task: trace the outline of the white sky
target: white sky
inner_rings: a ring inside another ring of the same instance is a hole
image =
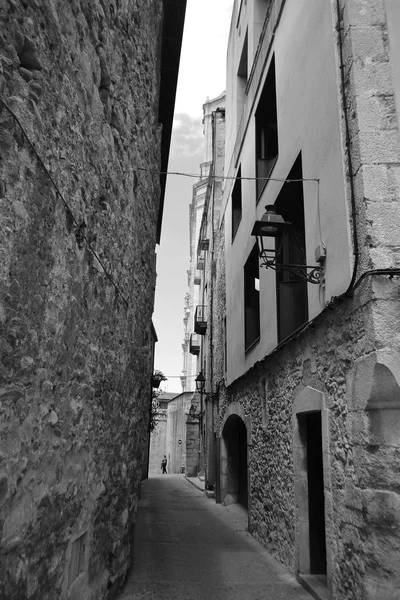
[[[218,96],[225,88],[226,61],[227,43],[231,16],[232,12],[233,0],[188,0],[182,49],[175,112],[179,113],[183,112],[195,116],[201,115],[203,104],[208,96],[212,98]]]
[[[169,171],[197,173],[203,158],[202,107],[206,99],[218,96],[225,90],[227,43],[233,4],[233,0],[187,0],[187,6],[175,110],[175,122],[172,137]],[[159,341],[156,345],[155,367],[171,377],[163,386],[164,391],[181,392],[179,376],[182,370],[183,360],[182,354],[184,297],[187,292],[187,271],[189,267],[189,207],[192,197],[192,187],[196,180],[175,176],[169,176],[166,191],[161,241],[157,259],[157,281],[155,310],[153,318]]]

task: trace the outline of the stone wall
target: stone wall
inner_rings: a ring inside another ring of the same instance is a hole
[[[0,0],[0,95],[17,117],[54,180],[53,184],[16,120],[2,104],[0,108],[0,532],[0,597],[9,600],[99,599],[113,596],[129,565],[131,537],[139,491],[142,455],[146,438],[151,360],[151,318],[155,280],[155,247],[159,191],[158,179],[153,176],[133,169],[137,166],[159,167],[160,126],[157,121],[160,32],[163,4],[157,0],[118,1]]]
[[[186,467],[185,471],[186,475],[194,477],[198,475],[200,463],[200,452],[199,429],[199,422],[198,418],[194,418],[188,417],[186,429]]]
[[[307,330],[300,339],[292,342],[264,361],[228,389],[227,399],[221,401],[221,417],[234,402],[240,404],[251,431],[249,446],[250,494],[250,523],[253,535],[292,572],[299,572],[299,552],[307,553],[307,547],[299,541],[300,513],[296,487],[301,476],[300,461],[293,437],[296,424],[296,398],[305,389],[319,390],[323,395],[327,426],[325,451],[328,457],[325,472],[325,504],[329,575],[335,600],[371,600],[378,597],[394,600],[400,588],[400,572],[397,558],[400,547],[400,506],[398,492],[400,437],[398,433],[387,442],[376,439],[367,406],[373,387],[383,390],[382,404],[391,401],[391,408],[400,414],[399,368],[393,366],[397,355],[390,347],[383,358],[370,353],[374,340],[370,330],[370,310],[362,303],[348,299],[333,311],[322,316],[317,327]],[[374,370],[377,364],[384,364],[391,374],[393,383],[389,393],[381,386]],[[387,280],[386,285],[396,294],[400,291],[396,282]]]

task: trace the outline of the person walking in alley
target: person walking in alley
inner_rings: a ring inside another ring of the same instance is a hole
[[[162,461],[161,462],[162,474],[167,474],[167,468],[166,470],[167,463],[167,459],[165,454],[164,457]]]

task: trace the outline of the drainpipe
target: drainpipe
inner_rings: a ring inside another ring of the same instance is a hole
[[[341,15],[340,0],[336,0],[337,12],[337,25],[339,52],[339,56],[341,77],[341,92],[345,126],[345,133],[348,169],[349,173],[349,179],[350,191],[352,228],[353,238],[353,249],[354,261],[352,278],[344,295],[353,296],[354,290],[354,286],[357,274],[359,258],[357,227],[356,216],[356,207],[352,159],[351,148],[351,140],[348,113],[348,108],[346,94],[346,89],[344,68],[343,45],[341,21]]]

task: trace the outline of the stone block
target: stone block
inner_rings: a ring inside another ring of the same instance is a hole
[[[375,62],[384,62],[388,60],[385,42],[384,33],[381,27],[377,26],[363,27],[352,26],[350,34],[351,38],[351,44],[353,60],[356,61],[361,61],[362,63]]]
[[[392,97],[394,93],[391,68],[389,62],[367,62],[363,61],[354,63],[352,74],[355,91],[357,98],[385,97],[388,96]]]
[[[392,577],[386,577],[382,576],[381,578],[366,577],[364,582],[365,590],[365,600],[398,600],[400,589],[400,577],[395,582]]]
[[[368,3],[364,0],[347,0],[344,4],[345,8],[344,13],[344,19],[347,26],[374,26],[378,25],[381,26],[386,24],[386,18],[384,4],[384,0],[368,0]]]
[[[363,510],[366,522],[379,529],[385,530],[400,529],[400,496],[393,492],[381,490],[370,489],[362,490],[362,500]]]
[[[385,96],[372,96],[367,92],[357,97],[357,126],[360,131],[380,131],[395,130],[398,136],[397,120],[397,116],[395,104],[395,100],[393,94]]]
[[[393,200],[397,199],[400,188],[400,176],[399,179],[399,186],[393,184],[390,170],[386,164],[370,165],[364,164],[362,168],[360,175],[363,181],[363,196],[369,201],[380,201]]]
[[[378,131],[374,132],[361,130],[359,134],[360,156],[361,163],[377,164],[382,163],[399,163],[400,157],[400,141],[398,129],[391,129],[393,130]]]

